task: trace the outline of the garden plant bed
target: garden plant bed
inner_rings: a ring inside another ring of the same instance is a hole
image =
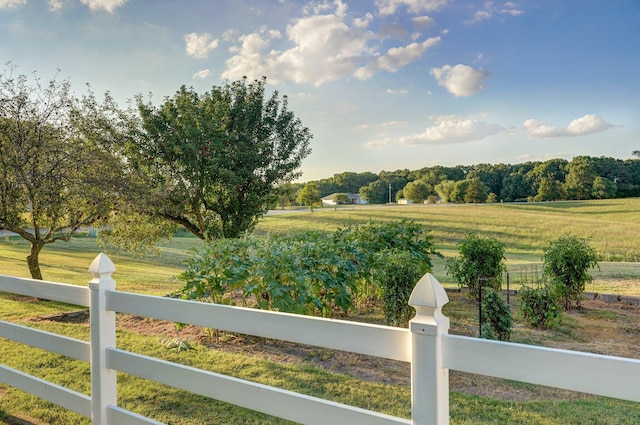
[[[146,335],[155,335],[159,340],[176,338],[189,344],[199,344],[213,350],[240,353],[282,363],[291,363],[299,365],[312,364],[328,371],[351,376],[365,381],[410,386],[410,364],[328,349],[245,335],[214,331],[194,326],[178,327],[172,322],[127,315],[118,315],[117,324],[118,328]],[[515,342],[631,358],[640,358],[640,307],[621,303],[612,304],[598,300],[585,300],[580,308],[575,308],[566,313],[562,324],[555,330],[537,330],[527,327],[516,319],[512,341]],[[478,396],[511,401],[555,400],[575,400],[595,397],[584,394],[454,371],[450,371],[450,387],[452,391]],[[450,333],[474,337],[477,333],[477,312],[474,302],[468,298],[466,292],[449,292],[450,304],[443,310],[451,319]],[[50,321],[88,324],[89,318],[88,310],[31,317],[30,321]],[[355,320],[381,323],[380,319],[370,316],[350,318]]]

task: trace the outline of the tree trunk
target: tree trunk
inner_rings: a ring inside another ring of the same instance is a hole
[[[31,248],[30,254],[27,258],[28,267],[30,272],[33,279],[43,280],[39,264],[39,254],[43,247],[44,247],[44,243],[40,242],[32,243]]]

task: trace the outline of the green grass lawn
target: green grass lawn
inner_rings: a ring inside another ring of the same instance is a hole
[[[505,204],[469,206],[361,206],[265,217],[255,230],[258,235],[282,234],[305,230],[332,231],[339,227],[363,222],[406,219],[418,221],[430,229],[437,249],[447,257],[455,255],[457,242],[469,232],[495,237],[505,244],[512,285],[517,287],[522,277],[541,272],[542,249],[554,238],[566,232],[588,237],[600,255],[600,269],[593,271],[594,280],[587,291],[640,295],[640,213],[638,199],[509,205]],[[158,344],[158,336],[120,330],[118,336],[119,347],[197,367],[405,417],[409,415],[410,395],[407,386],[364,381],[348,375],[329,371],[308,363],[282,363],[269,358],[210,349],[197,343],[192,344],[195,349],[176,353]],[[640,424],[640,404],[581,395],[569,400],[511,401],[451,392],[451,424]],[[280,424],[284,421],[122,374],[119,379],[119,405],[170,424]],[[180,237],[161,245],[158,256],[141,258],[109,254],[117,269],[114,276],[119,290],[166,296],[181,285],[174,278],[181,270],[190,250],[203,244],[196,238]],[[3,363],[88,394],[89,384],[88,365],[17,344],[0,340],[0,357]],[[44,279],[86,286],[92,277],[87,270],[94,257],[101,251],[94,238],[80,237],[68,243],[59,242],[44,249],[40,257]],[[0,385],[0,424],[89,424],[86,420],[19,391]],[[15,321],[82,339],[88,339],[88,325],[28,321],[29,317],[71,310],[76,307],[44,301],[27,300],[0,293],[0,319]],[[29,245],[19,238],[0,239],[0,274],[29,277],[25,259]],[[578,345],[586,340],[573,318],[565,323],[563,333],[527,336],[522,342],[538,343],[563,337]],[[453,302],[445,312],[458,327],[473,329],[474,311],[466,311]],[[446,286],[455,286],[444,270],[445,260],[434,259],[434,275]]]

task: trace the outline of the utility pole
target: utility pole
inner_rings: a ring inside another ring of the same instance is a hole
[[[392,189],[391,182],[389,182],[389,198],[388,203],[390,204],[392,201]]]

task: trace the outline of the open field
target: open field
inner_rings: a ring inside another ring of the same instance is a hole
[[[386,205],[368,205],[344,206],[336,210],[332,208],[315,209],[313,213],[268,216],[260,222],[256,230],[257,234],[279,234],[305,230],[331,231],[342,226],[370,221],[374,222],[405,219],[421,223],[431,230],[436,244],[443,252],[454,249],[457,242],[469,232],[474,232],[481,236],[492,236],[504,243],[509,253],[516,258],[518,254],[538,259],[548,242],[560,235],[567,233],[590,238],[604,261],[640,261],[640,247],[637,236],[640,232],[640,198],[593,201],[579,201],[528,203],[482,204]]]
[[[588,291],[640,295],[639,199],[540,204],[457,206],[369,206],[270,216],[261,221],[256,232],[265,235],[312,229],[330,231],[345,225],[378,220],[407,219],[419,221],[431,230],[437,249],[447,256],[455,255],[455,243],[469,231],[494,236],[505,243],[512,284],[517,287],[519,277],[539,274],[543,247],[556,236],[567,232],[589,237],[604,260],[632,259],[637,262],[603,261]],[[118,345],[127,349],[206,369],[406,417],[409,411],[408,364],[378,363],[349,354],[236,335],[224,335],[220,341],[212,340],[208,331],[191,327],[178,331],[173,324],[119,315]],[[451,372],[451,424],[640,424],[640,405],[531,385]],[[557,330],[535,332],[517,321],[513,339],[517,342],[640,358],[640,308],[588,301],[581,310],[572,311]],[[120,405],[171,424],[279,424],[287,422],[123,375],[119,380]],[[191,248],[202,246],[198,239],[183,237],[162,245],[158,257],[140,258],[109,254],[118,269],[114,276],[119,290],[160,295],[171,293],[181,284],[172,278],[180,272]],[[54,382],[88,393],[88,365],[2,340],[0,346],[2,362]],[[50,317],[76,307],[0,294],[0,318],[87,340],[88,324],[82,320],[56,321]],[[57,243],[44,249],[40,258],[45,279],[86,286],[91,277],[86,269],[100,250],[93,238],[81,237],[69,243]],[[0,384],[0,425],[89,424],[87,420]],[[453,292],[444,312],[451,320],[451,334],[476,335],[477,312],[464,293]],[[20,239],[0,239],[0,274],[28,277],[25,259],[29,246]],[[189,341],[193,349],[177,353],[162,346],[157,339],[176,336]],[[380,323],[383,317],[378,307],[353,313],[351,319]],[[434,275],[449,288],[455,286],[444,273],[444,260],[435,259]]]

